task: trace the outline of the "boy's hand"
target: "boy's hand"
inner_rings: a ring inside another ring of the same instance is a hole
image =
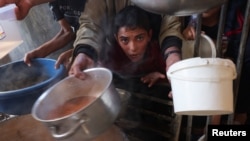
[[[141,81],[144,83],[148,83],[148,87],[152,87],[159,79],[164,79],[167,77],[165,75],[159,72],[153,72],[151,73],[150,73],[147,75],[143,77],[141,77]]]

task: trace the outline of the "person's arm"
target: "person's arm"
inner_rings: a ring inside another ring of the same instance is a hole
[[[73,31],[72,27],[69,24],[65,19],[62,19],[58,21],[61,27],[60,31],[58,32],[56,36],[52,38],[52,39],[41,46],[42,50],[44,50],[45,56],[46,56],[51,53],[57,50],[62,48],[70,42],[74,40],[76,35],[75,34]]]
[[[102,22],[108,19],[108,17],[106,17],[106,1],[92,0],[86,2],[85,9],[84,11],[81,15],[79,20],[80,26],[78,32],[77,30],[77,35],[76,39],[74,43],[75,50],[73,55],[76,56],[80,53],[85,53],[91,58],[94,60],[97,60],[97,57],[99,53],[101,46],[101,40],[104,36],[104,34]],[[93,7],[96,7],[94,11]]]
[[[86,2],[84,11],[81,15],[79,20],[80,26],[77,32],[76,41],[75,39],[74,45],[73,58],[73,62],[71,67],[69,71],[69,75],[73,75],[79,78],[84,78],[84,75],[82,71],[83,70],[92,66],[94,66],[98,59],[98,55],[102,46],[101,42],[104,36],[103,22],[107,20],[110,18],[106,15],[107,9],[107,1],[93,0],[91,0]]]
[[[178,17],[166,15],[163,18],[161,26],[160,37],[160,42],[163,55],[166,62],[166,72],[170,66],[174,63],[181,60],[181,50],[183,37],[181,33],[181,23]]]
[[[75,38],[75,33],[74,33],[72,28],[71,27],[67,22],[65,19],[62,19],[58,21],[61,27],[60,31],[57,34],[57,35],[47,42],[43,44],[37,48],[25,54],[24,61],[26,64],[31,65],[31,59],[35,58],[44,57],[45,57],[51,53],[57,50],[62,48],[70,42],[74,40]]]
[[[0,0],[0,7],[2,7],[8,4],[16,4],[17,7],[15,9],[16,18],[19,20],[21,20],[25,18],[28,14],[30,9],[35,6],[40,4],[53,1],[54,0]]]

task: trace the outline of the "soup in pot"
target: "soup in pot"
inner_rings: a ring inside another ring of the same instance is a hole
[[[86,107],[93,102],[96,98],[97,97],[89,96],[80,96],[82,97],[78,97],[71,99],[68,100],[61,105],[48,112],[47,118],[48,120],[50,119],[54,119],[66,116],[71,114],[85,107]]]

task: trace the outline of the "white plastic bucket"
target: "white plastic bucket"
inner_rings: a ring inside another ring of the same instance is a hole
[[[18,22],[16,18],[15,11],[16,5],[14,4],[9,4],[3,7],[0,7],[0,51],[0,59],[7,55],[9,53],[15,48],[19,46],[19,45],[23,43],[23,41],[19,32],[19,29]]]
[[[216,56],[216,49],[215,45],[213,41],[210,37],[205,34],[201,34],[200,39],[199,52],[198,56],[204,58],[209,58],[207,57],[215,58]],[[193,40],[183,40],[182,55],[182,57],[183,59],[192,58],[194,55],[193,56],[194,52],[195,41]]]
[[[237,75],[235,65],[232,61],[228,59],[216,58],[203,58],[197,57],[183,60],[176,63],[171,66],[167,72],[167,75],[171,82],[172,92],[173,96],[174,110],[176,114],[183,115],[218,115],[229,114],[233,113],[233,79],[235,79]]]
[[[2,20],[0,17],[0,27],[1,25],[0,34],[0,59],[4,57],[17,47],[23,43],[23,40],[20,33],[20,28],[18,24],[19,21],[14,21]]]

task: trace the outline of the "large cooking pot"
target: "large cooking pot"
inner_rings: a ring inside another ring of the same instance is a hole
[[[23,60],[8,63],[1,66],[0,67],[0,112],[8,114],[17,115],[30,114],[33,105],[37,99],[43,92],[56,83],[65,77],[66,71],[65,67],[62,64],[58,70],[54,68],[56,60],[44,58],[38,58],[32,60],[32,66],[27,66]]]
[[[121,106],[120,96],[112,84],[112,73],[108,69],[102,68],[92,68],[84,71],[87,75],[87,79],[81,80],[72,76],[68,76],[43,93],[35,103],[32,109],[32,113],[33,117],[39,121],[44,123],[49,129],[53,137],[58,140],[63,141],[83,141],[91,140],[102,133],[110,127],[118,116]]]
[[[148,11],[159,14],[166,14],[180,16],[186,16],[194,14],[196,14],[204,12],[209,9],[223,4],[228,0],[132,0],[133,3],[138,6]]]

